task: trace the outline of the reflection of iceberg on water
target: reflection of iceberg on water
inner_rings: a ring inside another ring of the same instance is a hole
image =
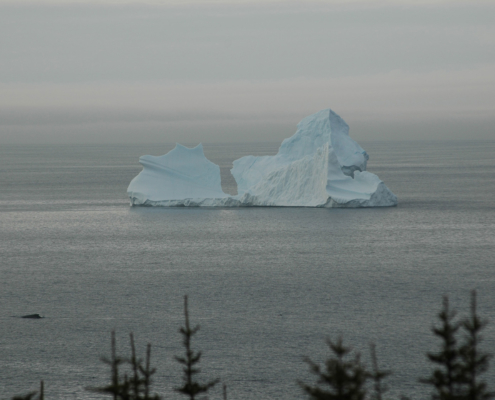
[[[344,207],[360,207],[393,206],[397,204],[397,198],[376,175],[366,171],[368,155],[348,134],[349,126],[333,111],[326,109],[305,118],[298,125],[297,132],[291,137],[284,140],[276,156],[247,156],[236,160],[231,171],[238,185],[238,196],[229,196],[222,191],[219,167],[204,157],[202,145],[189,149],[180,145],[165,155],[160,157],[142,156],[139,161],[144,167],[142,172],[132,180],[128,188],[131,205],[156,206],[218,206],[223,207],[254,206]]]

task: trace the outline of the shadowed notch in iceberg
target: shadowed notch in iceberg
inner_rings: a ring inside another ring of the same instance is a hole
[[[201,144],[192,150],[179,145],[169,153],[160,157],[144,156],[139,159],[145,169],[129,184],[128,193],[132,205],[167,206],[279,206],[312,207],[362,207],[393,206],[397,205],[397,198],[376,175],[365,171],[369,155],[348,135],[349,127],[339,116],[330,109],[326,109],[305,118],[299,123],[296,133],[291,137],[284,140],[277,155],[260,157],[248,156],[236,160],[231,171],[238,185],[238,196],[229,196],[222,192],[219,167],[206,159]]]

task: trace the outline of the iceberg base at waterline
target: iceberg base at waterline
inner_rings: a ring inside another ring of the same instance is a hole
[[[349,126],[330,108],[304,118],[298,125],[298,129],[292,137],[285,139],[276,155],[259,157],[247,156],[234,161],[231,172],[237,182],[238,195],[232,196],[222,192],[219,166],[206,159],[201,144],[191,149],[178,144],[172,151],[160,157],[142,156],[139,160],[144,169],[131,181],[127,191],[132,206],[193,207],[245,207],[254,206],[351,208],[362,207],[380,207],[397,205],[397,198],[375,174],[366,171],[369,155],[349,135]]]

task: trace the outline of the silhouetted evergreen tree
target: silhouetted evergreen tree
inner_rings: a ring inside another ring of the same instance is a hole
[[[310,367],[311,372],[317,376],[317,382],[314,386],[306,384],[302,382],[298,382],[304,391],[308,394],[310,399],[319,400],[364,400],[366,396],[366,391],[365,384],[370,375],[361,362],[359,353],[354,354],[354,358],[348,359],[351,349],[344,346],[341,336],[335,343],[328,339],[327,343],[333,355],[325,361],[324,369],[306,357],[305,361]],[[380,375],[379,380],[382,380]]]
[[[420,382],[433,386],[432,400],[456,400],[461,399],[461,369],[459,349],[456,338],[456,334],[460,327],[460,323],[455,320],[456,312],[449,309],[449,304],[448,297],[444,295],[443,302],[443,307],[438,316],[441,326],[432,328],[433,333],[442,340],[441,349],[435,353],[427,353],[428,359],[437,366],[433,371],[431,377],[420,379]]]
[[[200,328],[198,324],[194,329],[190,327],[188,308],[188,297],[185,295],[184,301],[185,327],[181,327],[179,331],[181,333],[183,340],[183,345],[185,349],[185,355],[181,357],[176,356],[175,358],[179,363],[183,365],[183,385],[175,389],[176,392],[181,393],[189,397],[190,400],[194,400],[198,394],[206,394],[208,390],[218,383],[219,379],[213,380],[205,384],[201,384],[195,380],[195,376],[201,371],[197,366],[199,364],[201,356],[201,352],[194,352],[191,347],[191,340],[194,334],[196,334]]]
[[[129,359],[118,357],[116,353],[116,345],[115,332],[113,331],[111,337],[111,359],[103,357],[102,360],[105,364],[109,365],[111,369],[110,384],[100,388],[91,388],[87,390],[113,396],[113,400],[160,400],[160,396],[156,395],[150,396],[151,382],[151,376],[155,373],[155,369],[150,369],[151,345],[147,344],[146,360],[143,366],[143,360],[137,358],[135,350],[134,339],[132,333],[130,334],[131,356]],[[131,372],[130,379],[126,372],[122,377],[119,368],[123,365],[130,366]]]
[[[392,373],[389,371],[379,369],[376,354],[376,346],[372,343],[370,346],[370,350],[372,365],[372,372],[369,377],[373,380],[373,384],[374,392],[371,398],[374,400],[383,400],[383,394],[388,390],[387,386],[381,382]]]
[[[469,316],[460,321],[456,320],[456,313],[450,310],[447,296],[443,300],[443,307],[438,316],[440,324],[432,328],[433,333],[441,340],[440,351],[426,354],[435,367],[428,378],[420,379],[420,382],[430,385],[433,389],[431,397],[434,400],[489,400],[495,398],[495,392],[489,391],[487,382],[482,379],[481,375],[487,372],[492,355],[480,350],[481,332],[488,323],[477,315],[476,291],[471,293],[471,304]],[[375,346],[371,345],[372,372],[368,372],[361,362],[359,353],[351,354],[351,349],[343,345],[343,341],[340,337],[337,342],[327,341],[331,354],[322,367],[309,359],[305,360],[310,367],[311,372],[317,376],[317,382],[313,385],[298,382],[305,393],[313,400],[383,400],[383,395],[387,389],[383,381],[391,372],[378,369]],[[115,332],[111,333],[111,359],[102,358],[103,362],[110,366],[110,383],[105,386],[88,390],[112,396],[114,400],[161,400],[159,395],[150,395],[152,376],[156,371],[150,367],[151,345],[147,346],[145,361],[136,357],[133,334],[130,334],[131,358],[117,357]],[[193,351],[191,345],[192,336],[199,331],[199,326],[190,328],[187,296],[184,296],[185,327],[180,328],[185,350],[184,357],[174,357],[183,367],[183,385],[174,389],[192,400],[201,394],[206,394],[219,380],[214,380],[202,385],[194,379],[200,371],[198,367],[202,353]],[[39,392],[32,392],[22,396],[15,396],[10,400],[44,400],[44,385],[42,380]],[[373,391],[368,398],[367,381],[373,382]],[[226,385],[223,385],[223,400],[227,399]],[[462,341],[458,343],[457,336],[462,332]],[[122,375],[121,369],[128,371]]]
[[[461,326],[464,331],[464,341],[459,350],[461,362],[461,379],[463,386],[463,399],[470,400],[488,400],[495,397],[495,393],[488,391],[486,382],[480,380],[480,375],[484,373],[488,370],[491,355],[483,352],[479,349],[479,345],[482,340],[481,334],[481,330],[487,325],[487,321],[480,319],[477,314],[476,291],[472,291],[471,296],[471,300],[470,315],[462,321]]]
[[[225,384],[224,383],[222,387],[223,391],[223,400],[227,400],[227,388]]]

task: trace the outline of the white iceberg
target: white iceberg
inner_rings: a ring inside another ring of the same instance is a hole
[[[165,155],[157,157],[148,155],[140,157],[139,161],[143,169],[131,182],[128,188],[128,193],[132,205],[164,205],[169,206],[188,205],[186,200],[194,199],[200,202],[206,199],[221,199],[230,197],[221,189],[220,167],[205,158],[202,143],[191,149],[178,144],[175,148]]]
[[[160,157],[142,156],[139,161],[144,167],[142,172],[130,182],[128,193],[132,205],[159,206],[219,206],[223,207],[256,206],[329,207],[362,207],[393,206],[397,205],[397,198],[376,175],[365,171],[369,156],[348,134],[349,126],[329,108],[305,118],[298,125],[297,132],[291,137],[284,140],[277,155],[260,157],[248,156],[236,160],[231,171],[238,185],[238,196],[229,196],[222,191],[219,167],[205,158],[201,144],[192,150],[178,144],[170,153]]]

